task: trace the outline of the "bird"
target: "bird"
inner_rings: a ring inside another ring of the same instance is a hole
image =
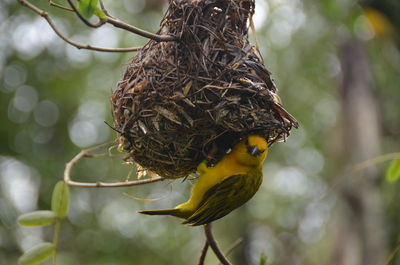
[[[206,160],[200,163],[197,168],[199,176],[198,180],[192,188],[190,197],[188,201],[170,209],[152,210],[145,210],[139,211],[139,213],[149,215],[170,215],[184,219],[183,224],[196,226],[210,223],[225,216],[248,201],[258,190],[263,180],[262,167],[263,163],[268,153],[268,144],[265,138],[259,135],[253,134],[245,137],[238,143],[217,163],[213,167],[208,167]]]

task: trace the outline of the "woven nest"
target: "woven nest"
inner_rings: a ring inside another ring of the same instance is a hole
[[[183,177],[195,171],[197,165],[206,158],[212,163],[216,162],[245,135],[256,133],[264,136],[270,144],[286,138],[292,127],[297,127],[297,121],[282,107],[269,71],[265,67],[257,49],[248,42],[248,22],[254,11],[254,0],[170,0],[167,12],[161,23],[160,33],[178,36],[180,40],[167,42],[149,41],[132,60],[112,97],[113,113],[115,121],[114,129],[120,133],[124,148],[128,155],[127,159],[132,160],[141,166],[166,178],[176,178]]]

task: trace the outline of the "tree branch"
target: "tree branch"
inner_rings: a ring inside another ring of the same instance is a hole
[[[198,265],[204,265],[204,262],[209,248],[209,244],[207,238],[204,245],[204,246],[202,250],[201,255],[199,260]]]
[[[104,4],[103,1],[104,0],[99,0],[100,7],[101,9],[108,17],[112,17],[109,13],[107,9],[106,9]]]
[[[50,0],[49,2],[48,0],[48,4],[51,6],[61,9],[68,11],[73,11],[73,9],[63,6],[54,2]]]
[[[120,28],[136,34],[153,40],[161,42],[162,41],[173,41],[178,40],[178,36],[166,35],[162,35],[154,34],[144,30],[138,28],[123,22],[117,19],[107,16],[104,20],[108,23],[118,28]]]
[[[118,19],[112,17],[108,15],[108,12],[104,12],[106,16],[105,18],[101,18],[98,22],[94,24],[89,21],[82,16],[77,9],[73,3],[72,0],[67,0],[71,7],[79,18],[82,21],[88,26],[90,27],[97,28],[101,26],[106,23],[108,23],[118,28],[120,28],[136,34],[153,40],[161,42],[162,41],[173,41],[178,39],[178,37],[169,35],[161,35],[152,33],[133,26],[122,21]],[[101,10],[105,10],[103,3],[101,3]]]
[[[208,244],[209,244],[211,248],[214,252],[219,260],[223,265],[232,265],[222,252],[219,247],[212,233],[211,224],[206,224],[205,226],[204,224],[204,229]]]
[[[83,150],[79,153],[71,160],[66,164],[64,172],[64,180],[69,186],[88,187],[93,187],[97,188],[102,187],[106,188],[107,187],[121,187],[134,186],[146,184],[165,180],[161,177],[132,181],[118,182],[111,183],[99,182],[92,183],[88,182],[76,182],[71,179],[71,172],[74,166],[82,159],[88,157],[92,157],[93,155],[92,153],[105,148],[111,147],[115,143],[112,142],[103,144],[87,149]]]
[[[231,246],[227,249],[229,250],[226,250],[225,255],[226,257],[238,246],[243,242],[243,239],[242,238],[238,238],[235,242],[233,242]],[[221,264],[220,262],[219,264]]]
[[[97,28],[105,24],[106,23],[105,20],[101,19],[96,23],[94,24],[89,21],[81,15],[73,3],[72,0],[67,0],[70,6],[74,12],[82,22],[88,26],[93,28]]]
[[[352,171],[360,171],[367,168],[371,166],[375,166],[377,164],[391,160],[398,159],[400,158],[400,152],[394,152],[396,153],[391,153],[380,155],[371,159],[361,162],[355,165],[352,169]]]
[[[394,259],[396,256],[396,255],[400,250],[400,242],[390,254],[387,259],[385,263],[385,265],[390,265],[390,264]]]
[[[69,44],[79,49],[84,49],[105,52],[128,52],[139,51],[142,47],[120,48],[106,48],[89,45],[79,43],[71,40],[60,32],[55,25],[51,18],[50,18],[48,13],[27,1],[25,0],[17,0],[20,4],[27,7],[32,10],[39,15],[44,18],[56,34],[63,40]]]

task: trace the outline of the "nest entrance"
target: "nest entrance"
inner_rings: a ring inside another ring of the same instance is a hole
[[[146,168],[166,178],[176,178],[185,176],[195,171],[198,164],[205,159],[216,162],[245,135],[256,133],[265,137],[270,144],[287,137],[292,127],[297,127],[297,122],[281,105],[269,72],[265,67],[257,49],[248,42],[248,21],[254,11],[254,0],[170,0],[168,9],[162,21],[159,32],[179,36],[180,40],[171,42],[161,42],[149,41],[132,60],[111,99],[116,130],[120,132],[129,158]]]

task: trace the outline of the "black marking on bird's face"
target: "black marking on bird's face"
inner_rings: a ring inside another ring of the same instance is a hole
[[[265,150],[257,148],[259,147],[255,145],[253,146],[247,145],[247,151],[250,155],[255,156],[257,156],[263,153]]]

